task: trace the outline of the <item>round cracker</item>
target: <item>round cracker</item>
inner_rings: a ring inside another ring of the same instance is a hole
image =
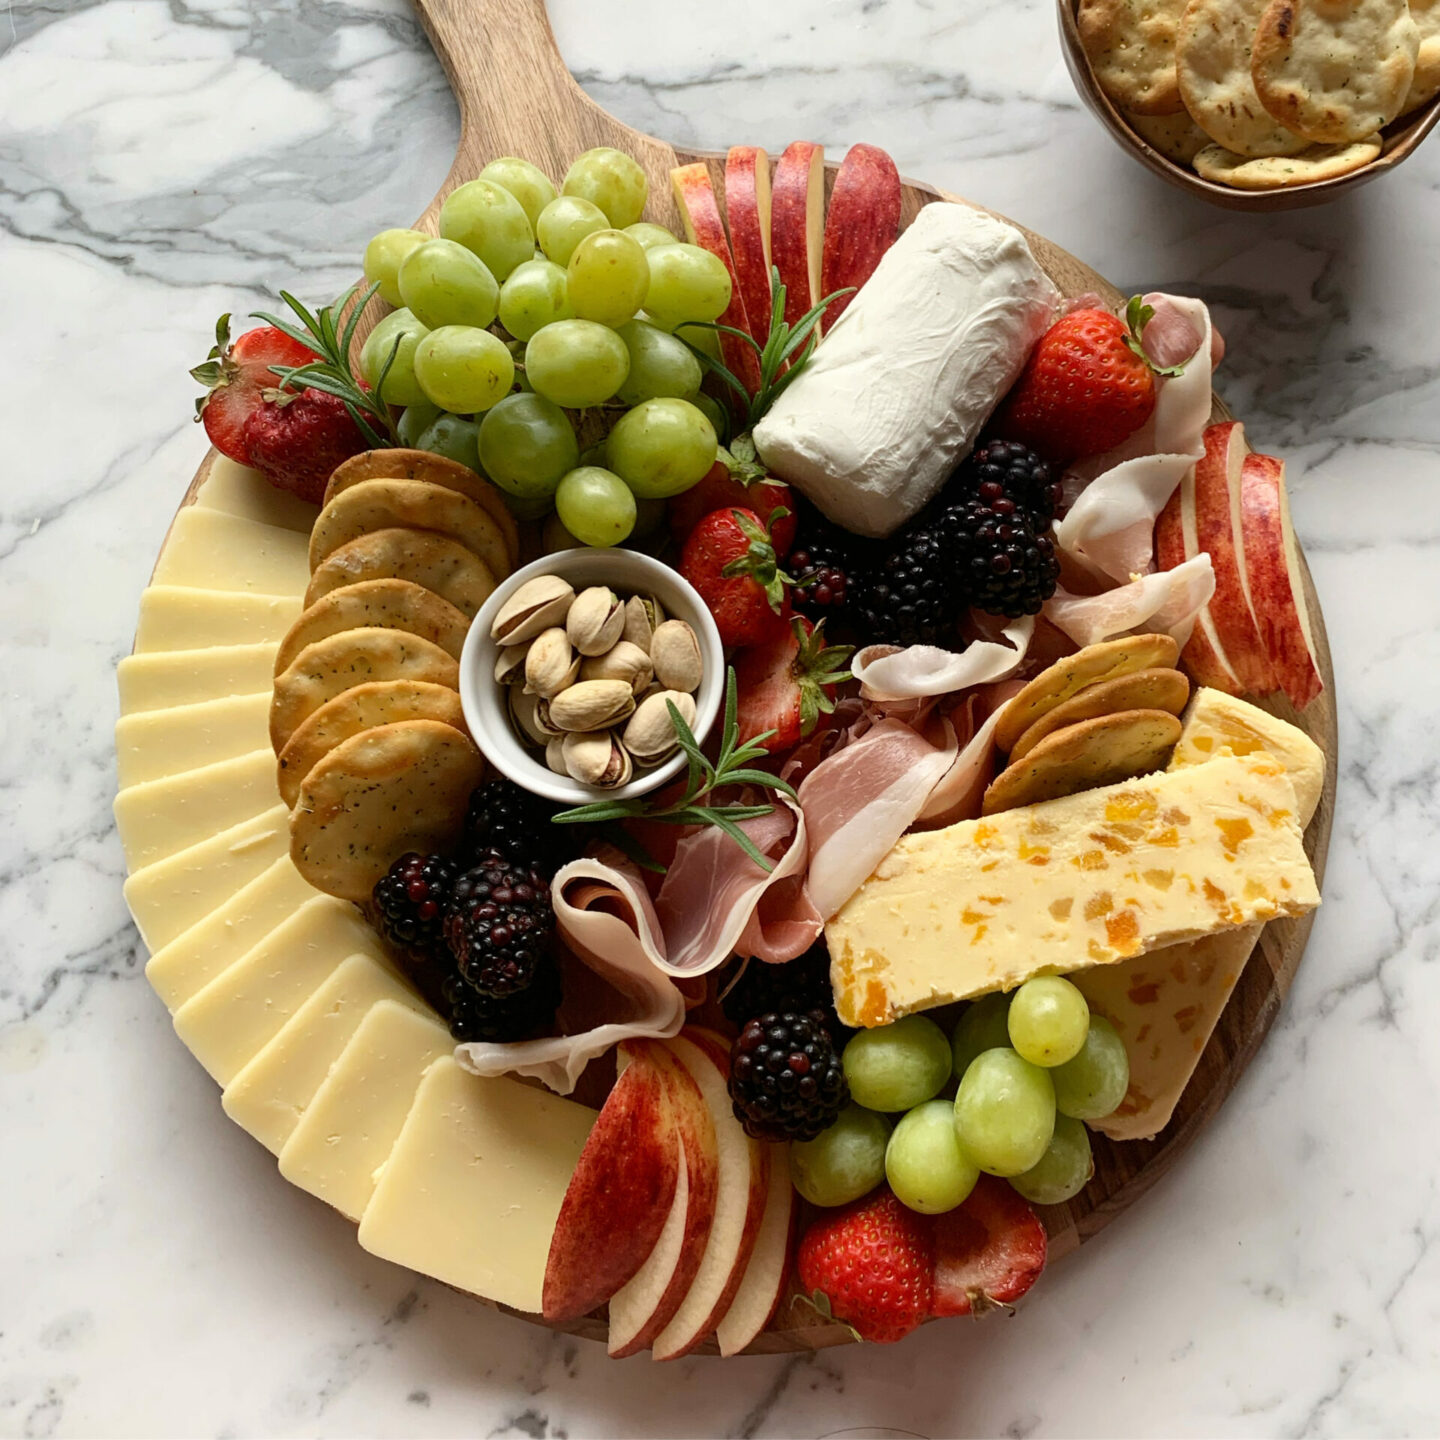
[[[1252,76],[1261,103],[1281,124],[1319,144],[1344,145],[1364,141],[1398,115],[1412,84],[1420,35],[1405,0],[1271,0],[1260,17],[1252,54]]]
[[[357,902],[364,901],[397,858],[410,851],[428,853],[447,850],[460,836],[470,795],[483,778],[484,763],[472,740],[454,727],[434,720],[416,719],[370,728],[344,741],[319,760],[304,780],[291,819],[291,859],[303,877],[322,892]]]
[[[1176,74],[1174,51],[1179,22],[1186,0],[1080,0],[1076,25],[1086,55],[1098,85],[1120,108],[1147,115],[1179,113],[1183,107]]]
[[[366,580],[330,591],[304,610],[279,644],[274,670],[277,674],[287,667],[304,647],[333,633],[360,628],[373,627],[403,630],[434,642],[458,661],[469,626],[468,617],[441,596],[407,579],[388,578]]]
[[[412,679],[458,688],[458,662],[435,643],[399,630],[368,627],[337,632],[305,647],[282,673],[275,677],[270,716],[270,740],[277,755],[281,753],[299,725],[320,706],[351,687],[374,681]]]
[[[484,561],[453,539],[432,532],[395,527],[370,532],[337,548],[315,569],[305,596],[307,607],[334,590],[372,579],[395,578],[408,580],[443,597],[472,621],[499,580]]]
[[[1202,178],[1244,190],[1261,190],[1306,185],[1343,176],[1372,162],[1381,152],[1381,138],[1377,134],[1367,141],[1343,146],[1312,146],[1294,156],[1251,159],[1235,155],[1214,144],[1197,153],[1192,164]]]
[[[318,708],[298,726],[278,756],[277,779],[280,796],[291,809],[296,804],[302,781],[319,760],[342,742],[367,729],[414,719],[432,719],[469,733],[458,692],[443,685],[411,680],[367,682],[344,691]]]
[[[1057,661],[1027,683],[1008,704],[996,726],[995,741],[1001,751],[1009,753],[1022,734],[1041,717],[1092,684],[1145,669],[1175,667],[1179,657],[1179,645],[1167,634],[1149,634],[1099,642]]]
[[[1159,710],[1132,710],[1078,722],[1043,739],[1022,760],[1014,761],[991,782],[982,799],[982,814],[989,815],[1129,780],[1163,767],[1181,734],[1181,723],[1175,715]]]
[[[1428,103],[1440,93],[1440,0],[1410,0],[1410,14],[1416,25],[1419,38],[1414,75],[1400,112],[1402,116],[1410,114]]]
[[[499,525],[505,537],[511,567],[519,557],[519,534],[517,522],[501,493],[493,484],[463,464],[432,452],[414,449],[392,448],[366,451],[343,462],[331,475],[321,503],[326,504],[342,490],[371,479],[413,479],[435,484],[457,491],[487,510]]]
[[[321,511],[311,532],[309,559],[312,572],[336,548],[362,535],[385,528],[404,527],[448,535],[481,558],[498,578],[509,573],[510,557],[503,532],[488,511],[455,490],[426,481],[397,479],[378,479],[359,482],[340,491]]]
[[[1234,153],[1252,157],[1295,154],[1312,142],[1281,125],[1262,105],[1251,75],[1251,56],[1259,19],[1268,0],[1189,0],[1181,20],[1176,48],[1176,63],[1180,89],[1187,111],[1204,135]],[[1202,148],[1201,144],[1186,157],[1188,162]]]
[[[1014,744],[1009,757],[1011,763],[1021,759],[1050,734],[1078,722],[1133,710],[1162,710],[1178,716],[1183,710],[1190,694],[1190,681],[1181,671],[1167,668],[1155,668],[1135,672],[1088,686],[1044,715],[1028,728]]]
[[[1125,111],[1122,116],[1130,129],[1155,151],[1176,164],[1188,165],[1196,152],[1210,142],[1210,138],[1196,124],[1188,112],[1182,111],[1173,115],[1150,116]]]

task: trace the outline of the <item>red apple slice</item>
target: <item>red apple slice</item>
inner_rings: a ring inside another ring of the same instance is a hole
[[[706,164],[697,162],[671,170],[672,186],[688,241],[709,251],[723,262],[730,276],[732,291],[730,304],[720,318],[720,323],[753,334],[725,227]],[[725,363],[753,396],[760,383],[759,362],[754,350],[737,336],[721,334],[720,343]]]
[[[897,166],[886,152],[872,145],[858,143],[849,150],[837,173],[825,222],[820,292],[820,298],[850,286],[859,291],[899,234],[902,188]],[[836,322],[854,296],[846,294],[830,304],[822,321],[825,330]]]
[[[824,219],[824,150],[813,142],[797,141],[788,146],[778,161],[773,180],[771,222],[771,253],[782,284],[786,287],[785,320],[793,326],[823,295],[821,277]]]
[[[1290,522],[1284,478],[1284,462],[1272,456],[1248,453],[1243,462],[1241,482],[1241,510],[1249,588],[1261,634],[1279,684],[1296,708],[1301,710],[1323,691],[1324,683],[1316,659],[1297,546]]]
[[[1157,520],[1155,530],[1156,564],[1160,570],[1173,569],[1197,553],[1194,517],[1194,470],[1186,475]],[[1238,696],[1243,687],[1228,663],[1215,631],[1208,605],[1198,614],[1190,639],[1182,652],[1182,662],[1196,682]]]
[[[736,276],[752,334],[763,345],[767,337],[772,308],[771,257],[771,194],[769,160],[765,150],[754,147],[733,147],[728,151],[725,175],[725,200],[731,250]]]
[[[627,1049],[628,1061],[601,1110],[580,1157],[561,1206],[548,1257],[543,1292],[543,1312],[547,1320],[561,1323],[581,1317],[605,1302],[631,1278],[655,1248],[672,1205],[678,1174],[678,1137],[663,1064],[654,1058],[660,1042],[636,1039]]]
[[[1208,607],[1228,663],[1248,694],[1265,694],[1277,688],[1248,589],[1240,499],[1242,466],[1247,451],[1242,423],[1231,421],[1209,426],[1205,433],[1205,453],[1197,462],[1194,475],[1195,519],[1198,550],[1210,553],[1217,587]]]
[[[778,1307],[788,1276],[796,1196],[789,1178],[788,1145],[766,1145],[768,1174],[766,1205],[748,1267],[730,1306],[715,1329],[721,1356],[732,1356],[744,1350],[763,1330]]]
[[[728,1046],[714,1033],[688,1027],[679,1037],[664,1042],[695,1081],[705,1101],[717,1140],[718,1182],[714,1217],[696,1278],[670,1322],[651,1344],[655,1360],[675,1359],[691,1352],[714,1328],[729,1307],[750,1259],[764,1212],[766,1170],[761,1145],[749,1137],[734,1116],[727,1086],[729,1063]]]
[[[628,1356],[648,1347],[676,1314],[699,1269],[715,1213],[718,1176],[717,1144],[708,1109],[696,1083],[671,1052],[662,1048],[669,1103],[673,1110],[680,1152],[675,1197],[654,1249],[627,1283],[610,1298],[608,1352],[615,1357]]]

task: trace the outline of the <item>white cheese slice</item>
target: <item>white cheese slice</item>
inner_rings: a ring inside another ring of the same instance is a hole
[[[245,754],[269,745],[270,695],[260,692],[250,695],[226,697],[184,706],[135,713],[120,718],[115,729],[118,784],[121,790],[137,784],[160,779]]]
[[[757,450],[770,471],[802,491],[837,524],[865,536],[887,536],[931,499],[971,447],[986,420],[1016,379],[1034,344],[1055,319],[1061,297],[1017,228],[963,204],[928,204],[886,254],[804,369],[755,428]]]
[[[287,854],[282,856],[198,921],[155,952],[146,967],[146,979],[172,1013],[319,893],[301,876]]]
[[[302,610],[301,597],[217,591],[153,584],[142,593],[134,647],[136,654],[177,650],[193,650],[281,641]]]
[[[278,1156],[333,1066],[366,1016],[382,1001],[395,1001],[423,1015],[430,1012],[389,968],[362,954],[346,959],[273,1038],[227,1085],[221,1097],[226,1115]]]
[[[382,1000],[371,1008],[325,1078],[279,1154],[279,1171],[287,1180],[319,1198],[352,1220],[359,1221],[373,1193],[378,1174],[389,1158],[426,1069],[455,1048],[448,1029],[436,1017],[394,1000]]]
[[[510,1079],[473,1077],[448,1057],[435,1062],[427,1072],[360,1224],[359,1241],[366,1251],[466,1291],[526,1312],[539,1313],[547,1258],[561,1203],[596,1114],[576,1103]]]
[[[116,668],[121,716],[155,709],[170,708],[240,694],[270,693],[273,683],[273,670],[279,642],[261,643],[131,655],[121,660]]]
[[[151,579],[156,584],[279,595],[302,596],[309,583],[308,537],[297,530],[266,524],[194,504],[178,512]]]
[[[289,816],[285,805],[277,803],[273,808],[132,874],[124,886],[124,896],[148,949],[154,953],[208,915],[290,851]]]
[[[128,868],[134,872],[273,807],[278,799],[274,753],[267,747],[177,775],[132,786],[118,793],[113,809]]]
[[[218,455],[213,458],[209,474],[197,494],[194,504],[256,522],[298,531],[308,537],[320,508],[270,484],[260,472],[241,465],[225,456]]]
[[[380,940],[351,905],[329,896],[317,895],[205,986],[175,1012],[172,1023],[181,1040],[223,1088],[262,1049],[346,958],[359,953],[381,962]]]

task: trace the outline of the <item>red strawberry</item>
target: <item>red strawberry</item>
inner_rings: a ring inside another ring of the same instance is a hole
[[[684,545],[679,570],[703,597],[715,618],[724,646],[758,645],[786,634],[791,608],[786,588],[794,581],[780,570],[772,535],[752,510],[735,507],[709,513],[694,527]],[[785,517],[782,510],[771,515],[772,520]]]
[[[981,1314],[994,1307],[1016,1301],[1029,1290],[1046,1265],[1047,1233],[1031,1206],[1004,1180],[982,1174],[967,1200],[956,1209],[937,1217],[935,1235],[934,1313],[938,1316]]]
[[[269,325],[247,331],[231,344],[229,336],[229,314],[222,315],[216,325],[216,342],[206,362],[189,373],[208,390],[196,403],[196,417],[202,421],[213,445],[228,457],[242,464],[250,463],[242,432],[249,415],[264,403],[263,392],[281,383],[271,366],[290,368],[306,365],[317,358],[315,353],[277,328]]]
[[[879,1343],[897,1342],[920,1325],[930,1314],[933,1289],[933,1218],[910,1211],[885,1187],[841,1210],[823,1213],[810,1224],[800,1242],[796,1266],[801,1283],[820,1309],[849,1324],[863,1340]]]
[[[833,713],[835,688],[850,676],[841,667],[852,652],[851,646],[825,646],[823,639],[823,620],[818,626],[799,616],[792,618],[789,633],[768,642],[741,650],[733,660],[737,681],[739,738],[743,743],[769,730],[776,732],[763,745],[771,754],[791,749],[814,730],[821,714]]]
[[[322,503],[329,476],[342,461],[369,448],[366,441],[339,397],[308,387],[297,394],[281,392],[252,411],[242,427],[242,439],[247,448],[249,463],[264,473],[271,483],[317,505]]]
[[[1064,465],[1078,458],[1104,452],[1121,443],[1147,420],[1155,406],[1155,375],[1178,373],[1178,369],[1156,369],[1145,354],[1140,337],[1154,310],[1135,298],[1128,304],[1125,321],[1102,309],[1077,310],[1061,319],[1039,340],[1021,375],[989,428],[994,435],[1027,445],[1052,462]]]
[[[732,472],[723,461],[717,461],[695,486],[670,500],[668,510],[670,531],[676,543],[682,545],[697,523],[706,515],[720,509],[738,507],[751,510],[772,528],[773,542],[777,555],[787,556],[795,540],[797,519],[794,497],[786,483],[767,477],[749,480]],[[789,513],[777,519],[774,512],[782,508]]]

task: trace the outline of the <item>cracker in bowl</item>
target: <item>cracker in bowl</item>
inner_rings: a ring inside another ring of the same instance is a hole
[[[1119,106],[1136,114],[1153,115],[1176,114],[1184,110],[1175,68],[1175,40],[1185,0],[1081,0],[1076,20],[1081,41],[1098,85]]]

